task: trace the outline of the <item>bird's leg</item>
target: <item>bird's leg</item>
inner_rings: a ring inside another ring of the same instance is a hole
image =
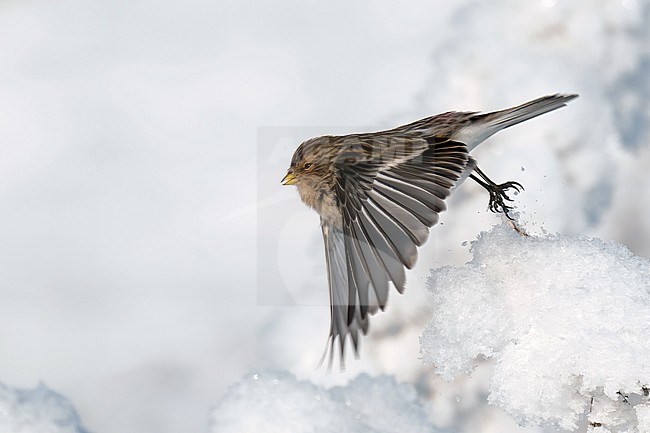
[[[497,184],[485,175],[478,167],[474,167],[474,171],[480,176],[480,178],[471,173],[470,177],[489,192],[490,196],[489,206],[488,207],[490,211],[497,213],[502,212],[509,220],[514,221],[514,220],[508,213],[509,210],[513,209],[513,207],[505,203],[507,202],[513,201],[507,194],[507,189],[514,189],[517,193],[524,190],[523,186],[517,182],[512,181],[499,184]]]

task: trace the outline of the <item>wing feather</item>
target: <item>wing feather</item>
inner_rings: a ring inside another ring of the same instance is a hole
[[[384,309],[388,298],[389,279],[388,275],[385,271],[377,252],[374,249],[365,231],[357,224],[350,227],[350,237],[355,241],[355,253],[359,254],[365,264],[365,269],[371,280],[373,289],[369,294],[369,309],[370,313],[375,313],[378,307],[382,310]]]
[[[347,252],[349,247],[346,243],[346,237],[342,230],[327,222],[321,221],[330,291],[330,309],[331,315],[330,334],[327,347],[320,362],[321,365],[329,351],[329,367],[331,368],[333,361],[333,356],[337,340],[340,350],[341,369],[344,367],[345,342],[349,334],[356,356],[358,353],[359,332],[368,333],[368,317],[361,317],[360,305],[356,298],[361,291],[355,279],[353,268],[350,264],[352,259],[347,258],[352,256]],[[352,305],[353,320],[347,321],[350,314],[350,305]],[[354,302],[349,301],[351,292],[355,297]]]
[[[417,259],[417,248],[426,242],[430,227],[438,222],[440,212],[446,209],[444,200],[472,163],[466,148],[462,143],[446,141],[429,142],[416,138],[401,139],[397,137],[376,141],[376,135],[356,135],[347,137],[335,164],[335,185],[336,201],[342,213],[342,223],[337,223],[321,220],[325,245],[330,290],[331,314],[330,338],[326,352],[330,350],[330,367],[335,346],[339,347],[343,367],[346,338],[349,334],[356,355],[359,347],[359,333],[367,333],[370,315],[386,307],[390,282],[401,294],[405,288],[405,268],[413,268]]]
[[[379,210],[379,208],[375,206],[373,202],[369,200],[365,204],[364,209],[389,243],[395,255],[403,265],[410,269],[413,267],[417,258],[417,246],[402,228],[402,224],[399,223],[396,218]]]
[[[426,242],[429,232],[427,226],[406,208],[374,191],[369,192],[369,200],[386,214],[391,216],[394,220],[411,239],[416,246],[421,246]]]
[[[370,246],[376,253],[380,263],[387,274],[389,278],[400,292],[404,291],[405,281],[405,274],[403,266],[397,255],[394,248],[380,226],[369,216],[368,211],[364,208],[358,216],[357,222],[353,224],[359,224],[361,228],[365,233],[370,242]]]
[[[407,209],[422,222],[429,227],[430,227],[437,223],[439,214],[418,200],[410,196],[406,195],[379,181],[375,183],[373,190],[387,199]]]

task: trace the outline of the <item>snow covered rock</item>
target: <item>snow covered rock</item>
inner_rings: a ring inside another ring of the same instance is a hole
[[[489,402],[503,409],[521,424],[559,427],[566,430],[593,429],[602,432],[647,432],[649,418],[647,388],[650,384],[650,261],[635,255],[620,244],[579,236],[550,235],[541,237],[522,237],[503,223],[480,235],[470,248],[474,259],[463,267],[447,266],[433,271],[429,282],[434,304],[434,313],[421,338],[421,352],[425,362],[434,365],[437,373],[446,379],[471,372],[478,358],[493,358],[496,362],[490,384]]]

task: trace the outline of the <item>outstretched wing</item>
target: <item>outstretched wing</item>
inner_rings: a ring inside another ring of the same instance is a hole
[[[343,368],[346,337],[350,335],[356,355],[358,351],[359,332],[367,333],[369,316],[386,307],[390,282],[401,294],[405,287],[405,268],[413,268],[417,259],[417,248],[427,240],[430,227],[437,223],[440,212],[446,209],[444,201],[458,181],[474,166],[464,143],[449,141],[428,141],[422,138],[408,138],[367,134],[348,136],[335,163],[336,179],[335,193],[343,218],[341,226],[322,220],[322,225],[328,268],[331,308],[331,323],[329,345],[331,364],[337,339],[340,347],[341,364]]]

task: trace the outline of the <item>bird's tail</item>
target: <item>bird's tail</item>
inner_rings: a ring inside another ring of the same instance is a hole
[[[477,119],[481,118],[499,130],[509,127],[554,110],[565,106],[567,102],[578,97],[577,93],[568,95],[560,94],[546,96],[530,101],[518,106],[500,111],[477,115]]]
[[[501,130],[565,106],[567,102],[578,97],[578,94],[556,94],[542,97],[508,109],[484,114],[477,114],[472,117],[470,125],[464,128],[466,131],[459,131],[460,135],[468,135],[466,142],[469,150],[473,149],[477,145],[497,132]]]

